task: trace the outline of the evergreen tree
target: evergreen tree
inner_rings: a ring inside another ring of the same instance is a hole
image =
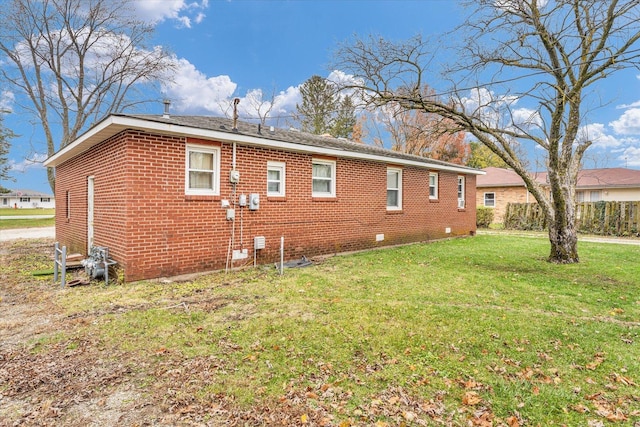
[[[296,110],[295,117],[303,131],[320,135],[327,133],[335,137],[349,137],[353,131],[353,127],[356,123],[355,112],[355,106],[349,96],[341,97],[337,90],[336,85],[318,75],[314,75],[302,84],[300,89],[302,100],[301,104],[296,104]]]
[[[331,134],[335,137],[349,138],[353,133],[357,121],[355,114],[355,106],[351,97],[346,94],[338,104],[338,108],[332,128]]]

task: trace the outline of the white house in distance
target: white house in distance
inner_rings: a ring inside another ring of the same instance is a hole
[[[0,208],[24,209],[25,208],[44,208],[51,209],[55,208],[55,200],[53,195],[32,190],[13,190],[7,193],[0,193]]]

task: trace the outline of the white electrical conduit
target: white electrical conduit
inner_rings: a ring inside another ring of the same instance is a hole
[[[280,275],[283,275],[284,261],[284,238],[282,235],[281,239],[280,248]]]

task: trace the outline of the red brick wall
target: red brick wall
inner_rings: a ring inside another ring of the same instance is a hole
[[[226,220],[226,212],[221,206],[221,199],[233,201],[241,194],[259,193],[261,202],[257,211],[236,207],[235,240],[232,249],[248,248],[249,258],[233,262],[233,267],[253,262],[253,237],[265,236],[266,248],[258,251],[257,263],[269,263],[279,260],[280,236],[284,237],[286,259],[434,239],[455,235],[468,235],[475,231],[475,176],[466,176],[466,209],[457,209],[457,173],[439,172],[439,201],[430,201],[428,195],[428,170],[403,166],[403,211],[386,211],[386,168],[393,165],[360,160],[337,158],[336,198],[312,198],[312,155],[237,145],[236,168],[241,174],[235,194],[228,178],[232,165],[232,144],[193,140],[188,142],[221,146],[220,196],[185,196],[185,139],[160,137],[130,130],[57,167],[57,234],[60,241],[76,248],[86,247],[86,176],[95,175],[95,245],[109,246],[111,256],[123,266],[128,281],[225,267],[233,222]],[[282,198],[266,197],[266,169],[268,161],[286,162],[286,196]],[[68,222],[64,216],[65,192],[68,187],[72,192],[72,216]],[[376,243],[376,234],[384,234],[384,241]],[[451,227],[451,234],[445,234],[445,227]]]
[[[115,254],[122,259],[125,253],[125,208],[126,168],[123,160],[126,155],[126,141],[123,134],[121,134],[56,167],[56,238],[62,244],[67,246],[69,251],[87,254],[87,181],[89,176],[94,176],[94,194],[101,196],[94,198],[94,244],[109,247],[111,253]],[[67,192],[69,193],[70,209],[67,209]]]

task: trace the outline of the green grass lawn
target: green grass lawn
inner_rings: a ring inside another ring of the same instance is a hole
[[[10,217],[29,215],[39,215],[46,216],[55,215],[55,209],[4,209],[0,209],[0,221],[0,230],[6,229],[25,228],[43,227],[55,225],[55,218],[45,218],[23,219],[13,219]]]
[[[184,283],[143,282],[134,284],[75,288],[57,293],[56,302],[72,317],[94,316],[72,332],[41,340],[32,350],[45,351],[51,342],[68,340],[71,349],[88,337],[98,341],[103,354],[131,354],[131,368],[149,394],[168,399],[177,411],[190,405],[231,407],[253,413],[288,411],[292,424],[341,425],[505,425],[510,426],[591,425],[639,425],[640,410],[640,246],[580,243],[581,264],[557,265],[547,263],[548,240],[499,236],[479,236],[334,257],[310,268],[287,270],[283,276],[262,268],[228,274],[212,274]]]
[[[20,209],[0,208],[0,216],[12,216],[35,215],[55,215],[55,209],[44,209],[30,208]]]

